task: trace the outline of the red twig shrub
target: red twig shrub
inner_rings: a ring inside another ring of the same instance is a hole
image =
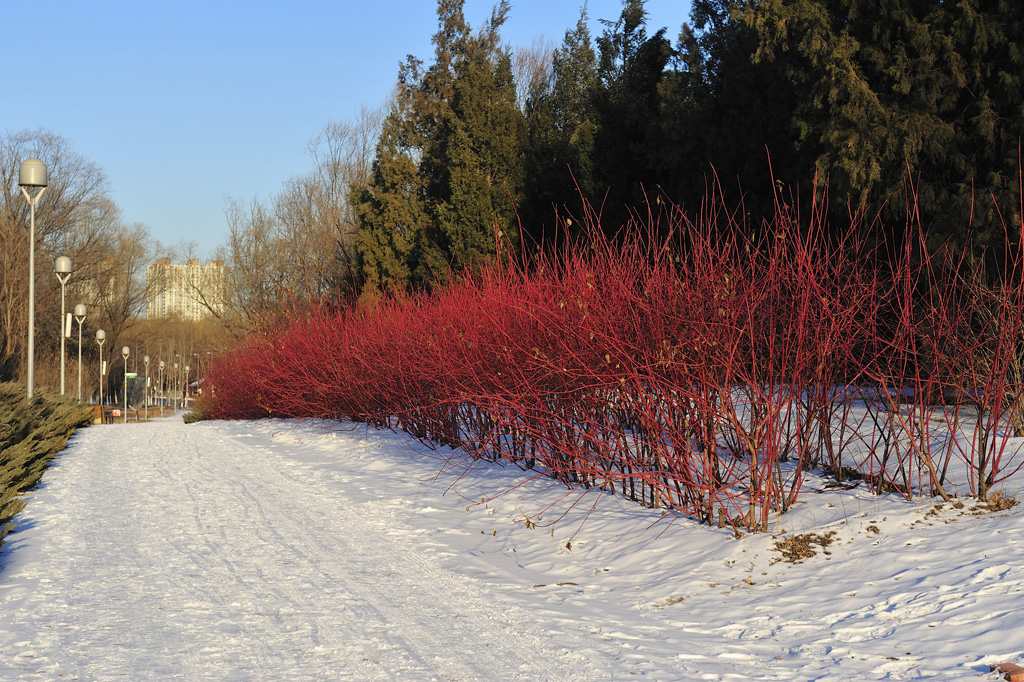
[[[1008,417],[1020,392],[1012,371],[1022,348],[1024,312],[1020,253],[1011,251],[996,284],[951,252],[928,254],[917,231],[898,249],[869,248],[858,215],[840,236],[824,225],[825,211],[817,196],[806,214],[779,200],[771,222],[748,226],[713,196],[695,217],[663,205],[612,241],[595,229],[554,256],[506,262],[435,292],[384,302],[372,310],[315,310],[217,359],[210,372],[204,412],[214,418],[301,416],[353,419],[405,431],[424,442],[462,447],[477,458],[508,460],[570,484],[608,489],[649,505],[681,510],[706,522],[764,530],[772,513],[783,512],[796,502],[806,469],[819,466],[839,477],[865,477],[879,490],[946,492],[949,463],[962,461],[978,496],[1020,467],[1006,447]]]

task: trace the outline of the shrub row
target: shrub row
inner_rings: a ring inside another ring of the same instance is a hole
[[[203,412],[212,418],[256,418],[266,416],[346,418],[406,431],[424,442],[462,447],[477,458],[511,461],[575,485],[613,490],[645,504],[676,509],[711,523],[757,530],[795,503],[807,470],[818,466],[839,478],[863,478],[877,491],[948,496],[968,489],[979,498],[1022,466],[1008,446],[1017,414],[1024,322],[1021,251],[1008,247],[988,270],[964,249],[926,249],[923,229],[910,220],[899,243],[875,244],[862,235],[880,233],[856,214],[842,232],[828,228],[820,201],[803,212],[779,200],[772,220],[748,226],[714,196],[694,215],[660,204],[625,227],[622,238],[608,240],[596,229],[552,255],[509,260],[429,294],[388,301],[368,310],[313,310],[270,333],[255,336],[213,363]]]
[[[68,440],[77,428],[87,425],[91,420],[91,410],[76,403],[36,395],[30,402],[25,397],[25,387],[19,384],[5,383],[0,385],[0,544],[12,527],[12,518],[24,508],[23,494],[37,483],[56,454],[63,450]]]

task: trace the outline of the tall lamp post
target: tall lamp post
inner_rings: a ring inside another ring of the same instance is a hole
[[[27,396],[31,400],[34,390],[34,300],[35,284],[34,280],[35,208],[45,191],[48,184],[47,171],[44,163],[38,159],[27,159],[21,163],[19,174],[19,186],[23,195],[30,205],[30,223],[29,286],[27,365]]]
[[[78,385],[78,402],[82,403],[82,337],[83,327],[87,312],[87,307],[83,304],[77,304],[74,309],[74,314],[75,318],[78,323]]]
[[[163,417],[163,412],[165,405],[164,375],[165,365],[165,361],[160,360],[158,366],[159,371],[158,374],[158,382],[160,393],[160,401],[161,417]]]
[[[183,409],[188,409],[188,402],[187,404],[188,397],[190,374],[190,366],[185,364],[184,371],[184,376],[185,376],[183,392],[184,396],[183,401]]]
[[[173,366],[174,370],[174,374],[172,392],[172,398],[175,412],[178,409],[179,401],[178,402],[179,395],[178,391],[180,382],[179,363],[175,362]]]
[[[124,361],[123,379],[124,387],[124,411],[123,420],[126,425],[127,421],[128,401],[128,359],[130,351],[129,346],[123,346],[121,351]]]
[[[65,396],[65,365],[66,361],[65,340],[70,333],[70,327],[66,315],[66,285],[71,275],[72,267],[71,259],[66,256],[60,256],[55,261],[55,273],[61,285],[60,353],[60,377],[61,395]]]
[[[102,354],[105,341],[105,331],[102,329],[98,329],[96,333],[96,341],[99,347],[99,404],[101,408],[101,424],[102,422],[103,391],[104,375],[104,363]]]
[[[146,354],[143,359],[145,369],[144,400],[145,420],[148,421],[149,386],[149,372],[150,356]]]

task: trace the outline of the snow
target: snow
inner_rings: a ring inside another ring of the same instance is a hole
[[[511,466],[475,463],[448,449],[430,450],[405,436],[336,421],[217,422],[186,425],[170,420],[90,428],[80,433],[44,478],[0,557],[0,679],[411,679],[415,680],[788,679],[997,679],[988,665],[1024,656],[1024,504],[999,513],[972,514],[971,503],[959,509],[852,490],[824,490],[824,481],[812,478],[802,501],[771,533],[742,538],[603,493],[572,491]],[[776,536],[812,531],[836,533],[829,550],[796,565],[777,561]]]

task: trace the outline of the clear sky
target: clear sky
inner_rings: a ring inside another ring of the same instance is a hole
[[[204,254],[222,242],[225,234],[225,200],[272,196],[284,180],[308,169],[307,143],[328,121],[352,118],[363,105],[378,106],[393,89],[398,62],[409,52],[429,60],[436,21],[434,0],[173,0],[4,0],[0,26],[0,131],[45,128],[66,137],[73,148],[102,167],[127,222],[144,222],[162,243],[196,242]],[[512,11],[502,35],[510,45],[530,45],[539,37],[557,45],[566,29],[575,23],[582,0],[512,0]],[[689,12],[689,0],[648,0],[651,30],[666,25],[673,40]],[[598,32],[597,18],[617,18],[622,0],[588,0],[589,13]],[[477,28],[490,11],[493,0],[466,0],[467,19]]]

